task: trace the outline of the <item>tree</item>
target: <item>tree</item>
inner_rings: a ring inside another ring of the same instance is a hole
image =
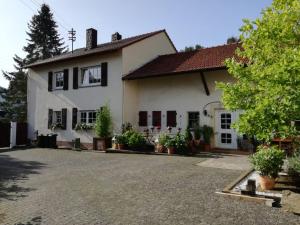
[[[41,59],[45,59],[62,53],[65,49],[63,45],[62,39],[59,38],[56,22],[54,21],[53,16],[48,5],[43,4],[38,12],[38,14],[33,16],[32,19],[28,25],[29,29],[27,33],[29,37],[27,46],[22,49],[27,53],[25,59],[23,59],[15,55],[13,59],[15,63],[15,67],[16,71],[12,72],[3,72],[3,76],[9,81],[9,86],[7,90],[1,94],[4,100],[0,105],[1,107],[6,113],[5,120],[12,121],[25,122],[27,117],[27,72],[23,68],[24,64],[29,64]]]
[[[240,39],[238,37],[232,36],[228,38],[226,42],[228,44],[230,44],[235,43],[240,41]]]
[[[59,55],[64,52],[66,48],[62,46],[65,44],[59,36],[57,29],[57,25],[53,18],[53,13],[51,13],[49,6],[45,4],[43,4],[38,12],[38,14],[33,16],[32,19],[28,25],[29,32],[26,32],[30,39],[27,39],[28,43],[23,49],[27,54],[25,58],[25,63],[29,64],[41,59],[46,59],[53,56]]]
[[[238,121],[234,125],[238,132],[244,134],[253,135],[259,140],[268,142],[275,136],[280,137],[284,137],[298,134],[291,122],[300,118],[300,12],[300,4],[299,0],[274,0],[271,6],[262,11],[262,17],[254,21],[244,20],[244,24],[241,28],[242,35],[241,36],[242,48],[237,50],[237,56],[226,61],[229,73],[238,80],[234,84],[225,83],[218,83],[218,87],[223,90],[223,103],[226,108],[232,110],[242,109],[243,113]]]
[[[10,121],[25,122],[27,116],[26,111],[27,113],[27,99],[26,95],[27,91],[27,73],[23,69],[24,63],[22,59],[16,55],[13,58],[15,63],[15,67],[16,71],[14,72],[3,72],[3,76],[9,81],[9,85],[8,89],[0,93],[0,94],[4,101],[0,103],[0,107],[5,113],[4,120]]]
[[[196,46],[186,46],[185,49],[184,49],[179,52],[188,52],[198,50],[203,48],[204,47],[198,44],[194,45]]]

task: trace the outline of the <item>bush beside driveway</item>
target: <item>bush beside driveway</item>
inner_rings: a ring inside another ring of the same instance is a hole
[[[1,185],[16,185],[18,188],[11,198],[0,196],[1,224],[57,224],[61,225],[70,224],[123,224],[137,225],[148,224],[241,224],[245,225],[262,224],[299,224],[300,218],[277,209],[254,203],[232,200],[215,194],[215,191],[220,191],[230,182],[240,175],[241,171],[196,166],[207,158],[170,156],[112,154],[68,151],[64,150],[30,149],[4,153],[0,153],[0,173],[4,174],[4,170],[18,171],[18,176],[11,180],[6,176],[2,176]],[[10,159],[19,163],[9,163]]]

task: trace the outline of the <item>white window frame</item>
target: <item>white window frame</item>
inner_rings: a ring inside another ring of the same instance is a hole
[[[101,85],[101,65],[97,65],[93,66],[85,67],[81,68],[81,70],[79,82],[79,86],[81,87],[94,86]],[[99,81],[97,82],[92,82],[91,84],[90,79],[90,73],[88,77],[89,78],[85,78],[83,77],[84,75],[84,71],[88,70],[88,71],[96,68],[99,68],[99,73],[97,79],[99,79]]]
[[[64,85],[64,72],[62,71],[56,71],[58,72],[54,72],[53,81],[54,79],[54,86],[56,90],[58,90],[63,89]],[[62,77],[62,86],[57,86],[57,75],[61,75]]]
[[[62,124],[62,111],[54,111],[53,114],[53,122],[56,124]],[[58,119],[58,118],[60,118],[59,122]],[[58,116],[59,113],[60,116]]]
[[[96,120],[96,112],[97,114],[96,110],[82,110],[81,112],[80,110],[79,116],[79,120],[81,124],[86,124],[91,125],[95,124]],[[94,122],[90,123],[89,121],[90,117],[90,113],[95,113]],[[86,115],[86,122],[82,122],[82,114],[85,113]]]

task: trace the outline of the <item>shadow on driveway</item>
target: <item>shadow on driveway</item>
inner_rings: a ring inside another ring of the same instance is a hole
[[[25,197],[27,192],[35,190],[33,189],[20,186],[22,180],[27,180],[30,174],[39,174],[38,170],[39,170],[45,166],[45,164],[39,162],[33,161],[22,161],[12,157],[8,155],[0,155],[0,201],[4,199],[16,201],[20,197]]]

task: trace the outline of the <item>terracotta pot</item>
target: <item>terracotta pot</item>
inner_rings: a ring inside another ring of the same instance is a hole
[[[118,148],[118,144],[114,143],[112,143],[112,147],[113,149],[117,149]]]
[[[209,152],[211,149],[210,144],[204,144],[204,151],[205,151]]]
[[[123,144],[118,144],[118,149],[125,149],[125,145]]]
[[[274,188],[275,184],[275,179],[268,176],[260,176],[260,185],[263,191],[264,190],[270,190]]]
[[[106,150],[106,149],[111,147],[112,145],[112,139],[111,137],[107,138],[103,138],[95,137],[93,139],[93,149],[96,150]]]
[[[169,156],[171,154],[175,154],[175,147],[168,147],[167,149],[168,151]]]
[[[164,149],[164,146],[160,144],[157,144],[156,146],[156,150],[158,153],[162,153]]]

